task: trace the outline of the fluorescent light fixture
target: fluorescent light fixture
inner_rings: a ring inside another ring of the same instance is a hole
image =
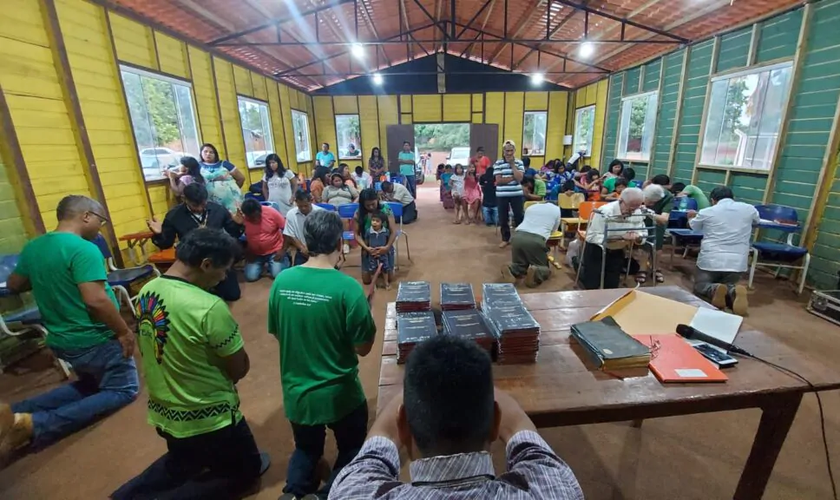
[[[381,85],[383,83],[383,79],[382,75],[378,73],[375,73],[372,75],[373,83],[377,85]]]
[[[535,73],[531,75],[531,83],[534,85],[540,85],[544,80],[544,75],[541,73]]]
[[[357,58],[361,59],[365,57],[365,53],[364,48],[361,44],[356,43],[352,45],[351,46],[351,54]]]
[[[584,58],[588,58],[592,56],[595,51],[595,47],[593,43],[589,42],[585,42],[580,45],[579,52],[580,57]]]

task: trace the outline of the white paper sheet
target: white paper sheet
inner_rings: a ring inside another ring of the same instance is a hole
[[[743,321],[743,317],[710,308],[700,307],[697,311],[692,320],[690,326],[699,331],[705,334],[730,344],[734,342]]]

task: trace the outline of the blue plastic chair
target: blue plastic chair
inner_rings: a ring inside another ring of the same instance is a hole
[[[136,296],[132,297],[128,291],[133,283],[147,279],[152,276],[159,277],[160,273],[154,265],[146,265],[137,267],[122,269],[117,268],[110,248],[103,235],[99,234],[93,241],[100,250],[107,264],[107,281],[114,291],[127,300],[127,305],[131,305]]]
[[[752,287],[756,267],[762,266],[775,268],[774,276],[777,278],[782,268],[801,270],[798,294],[802,293],[806,281],[807,273],[810,263],[810,255],[807,248],[793,244],[793,236],[795,231],[787,231],[787,237],[785,242],[775,242],[757,241],[752,244],[752,262],[750,267],[748,287]],[[798,214],[794,208],[778,205],[756,205],[761,220],[793,222],[798,223]],[[759,264],[759,259],[766,262]]]
[[[280,210],[279,204],[275,202],[267,201],[262,201],[261,204],[263,206],[267,206],[273,208],[279,212]]]
[[[315,205],[323,209],[335,212],[337,210],[335,206],[331,204],[327,203],[315,203]]]
[[[348,203],[337,207],[340,218],[344,220],[354,221],[355,215],[359,207],[359,203]],[[342,232],[342,238],[346,241],[355,241],[355,235],[354,231],[350,230]]]
[[[696,200],[688,197],[678,197],[674,199],[672,209],[669,215],[668,228],[686,228],[688,225],[688,217],[686,212],[680,210],[681,201],[685,200],[686,205],[684,210],[697,210],[698,206]]]
[[[396,238],[395,239],[395,269],[399,268],[398,264],[399,258],[399,237],[405,237],[406,249],[409,261],[413,262],[410,256],[410,250],[408,238],[408,233],[404,231],[402,222],[403,210],[403,205],[399,202],[392,202],[384,202],[390,209],[394,217],[400,220]]]
[[[683,257],[686,258],[689,249],[690,247],[699,248],[701,242],[703,238],[702,232],[694,231],[688,228],[668,228],[667,231],[671,238],[672,247],[671,245],[670,265],[672,270],[674,269],[674,256],[678,247],[684,247]]]

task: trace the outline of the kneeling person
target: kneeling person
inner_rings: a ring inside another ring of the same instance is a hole
[[[248,260],[245,266],[244,272],[246,281],[251,282],[259,280],[265,268],[268,267],[270,275],[273,279],[284,269],[290,267],[289,259],[284,248],[284,242],[283,231],[286,225],[286,220],[284,216],[272,207],[262,206],[257,200],[249,198],[242,203],[241,209],[244,215],[245,234],[247,239]]]
[[[517,226],[511,241],[511,253],[512,263],[503,267],[502,272],[504,276],[514,278],[517,284],[523,280],[528,287],[536,287],[550,277],[550,268],[548,260],[548,249],[546,243],[551,234],[559,228],[561,212],[558,206],[550,203],[540,203],[531,206],[526,210],[522,223]]]
[[[409,224],[415,221],[418,216],[415,199],[411,194],[406,187],[401,184],[384,181],[381,186],[384,196],[387,201],[392,201],[401,203],[403,207],[403,213],[402,217],[396,217],[395,221],[399,223],[401,219],[403,224]]]
[[[146,284],[140,292],[135,311],[138,317],[139,343],[148,393],[148,421],[167,442],[168,451],[138,476],[127,483],[111,496],[115,499],[152,498],[238,498],[251,487],[268,465],[267,455],[261,457],[249,427],[239,409],[240,403],[235,384],[248,373],[250,365],[239,328],[224,300],[207,292],[222,280],[236,259],[239,249],[238,242],[220,229],[194,229],[176,248],[176,261],[164,275]]]

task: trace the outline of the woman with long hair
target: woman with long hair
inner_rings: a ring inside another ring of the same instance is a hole
[[[362,250],[361,254],[363,283],[367,285],[371,283],[373,274],[369,271],[371,256],[379,257],[387,256],[389,260],[389,278],[392,283],[395,254],[393,245],[397,235],[396,231],[397,227],[393,214],[389,206],[381,202],[375,189],[369,187],[361,192],[359,198],[359,206],[355,218],[355,237]],[[383,247],[372,248],[365,244],[365,236],[370,229],[372,213],[381,213],[387,217],[387,222],[383,221],[390,233],[387,245]]]
[[[359,192],[351,185],[346,184],[341,174],[335,173],[330,176],[330,184],[324,189],[322,197],[323,202],[331,204],[337,207],[346,204],[354,202],[358,198]]]
[[[180,159],[181,167],[177,170],[167,170],[166,174],[170,182],[170,187],[177,197],[181,197],[186,186],[195,182],[204,185],[205,181],[201,173],[201,168],[197,160],[190,156],[185,156]]]
[[[288,211],[295,206],[294,201],[294,194],[297,189],[297,185],[298,181],[294,173],[285,168],[280,158],[277,154],[273,153],[266,156],[266,164],[265,171],[262,181],[262,193],[265,200],[276,203],[279,207],[280,213],[285,217]]]
[[[322,203],[323,192],[325,188],[329,183],[327,176],[329,172],[328,168],[323,166],[319,166],[315,168],[312,179],[310,183],[309,190],[315,203]]]
[[[368,165],[370,174],[374,181],[375,182],[382,182],[384,179],[386,168],[385,169],[384,159],[381,154],[381,151],[379,147],[375,147],[371,149],[371,154]]]
[[[217,203],[225,207],[232,213],[236,213],[240,206],[243,198],[240,188],[244,185],[245,177],[233,164],[226,160],[221,159],[215,146],[209,143],[201,145],[199,163],[201,167],[201,174],[205,180],[209,201]]]
[[[354,188],[358,191],[358,186],[355,180],[352,176],[349,166],[345,163],[341,163],[339,166],[338,171],[346,186]]]

